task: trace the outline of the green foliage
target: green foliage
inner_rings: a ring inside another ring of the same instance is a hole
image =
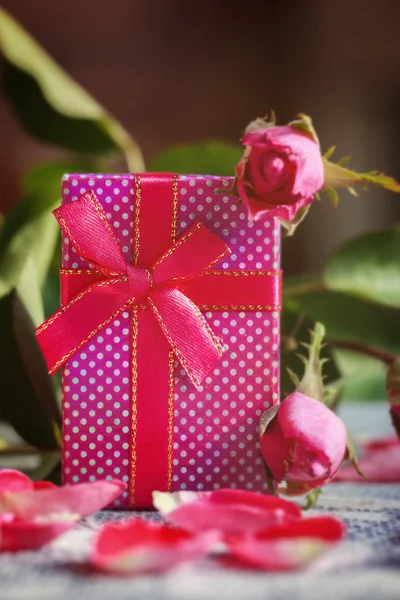
[[[1,413],[22,437],[28,443],[41,449],[54,450],[58,448],[58,440],[54,430],[61,425],[60,412],[43,356],[37,343],[32,322],[24,306],[15,291],[0,299],[0,329],[1,333],[0,356],[0,376],[1,384],[0,405]]]
[[[325,324],[328,342],[339,341],[356,342],[373,345],[395,353],[400,353],[400,312],[396,310],[353,296],[341,292],[326,290],[304,293],[294,299],[299,312],[304,312],[314,321],[318,320]]]
[[[59,307],[59,283],[60,232],[51,211],[60,204],[60,179],[65,172],[87,172],[112,171],[115,160],[123,156],[130,171],[142,171],[144,167],[140,148],[120,123],[63,70],[4,9],[0,9],[0,52],[3,60],[2,89],[24,128],[37,138],[76,153],[70,160],[39,165],[27,172],[22,182],[20,203],[5,218],[0,214],[0,375],[2,379],[0,411],[27,442],[47,450],[56,450],[59,445],[60,416],[57,401],[60,385],[58,380],[50,380],[34,335],[34,327]],[[362,347],[374,347],[400,356],[400,229],[393,229],[367,234],[350,241],[334,254],[320,278],[285,278],[282,320],[282,397],[294,390],[291,378],[300,383],[304,368],[297,355],[302,343],[307,342],[316,321],[324,323],[329,344],[320,348],[322,328],[311,346],[312,352],[327,361],[324,367],[324,381],[332,391],[331,401],[336,402],[343,391],[343,397],[355,399],[378,399],[384,396],[385,369],[380,361],[362,354]],[[240,146],[216,140],[176,146],[161,153],[150,162],[149,170],[189,174],[232,175],[243,151]],[[391,178],[376,171],[360,174],[345,168],[350,157],[346,157],[336,164],[328,161],[336,148],[332,147],[324,156],[325,188],[335,209],[338,203],[336,188],[343,187],[356,194],[354,186],[364,187],[371,183],[399,193],[400,185]],[[318,140],[310,118],[303,115],[290,124]],[[256,119],[246,131],[274,125],[276,116],[272,112],[270,120]],[[285,225],[289,236],[309,211],[308,207],[299,213],[295,221]],[[321,396],[321,384],[309,395]],[[55,466],[52,455],[48,469]],[[314,371],[320,368],[314,360]]]
[[[143,170],[143,159],[139,148],[133,139],[114,118],[58,65],[45,51],[4,9],[0,8],[0,52],[4,58],[3,81],[4,91],[24,127],[36,137],[74,151],[95,154],[100,154],[118,151],[123,153],[130,169],[139,171]]]
[[[385,230],[364,234],[348,242],[333,255],[325,270],[324,279],[328,287],[333,290],[338,290],[385,305],[400,308],[400,228]]]
[[[5,217],[0,233],[0,298],[17,288],[36,326],[43,320],[44,315],[41,294],[42,289],[45,284],[60,236],[59,228],[52,214],[52,210],[60,204],[60,179],[65,172],[86,171],[89,164],[61,163],[46,163],[27,172],[22,185],[22,201]]]
[[[184,144],[170,148],[161,154],[155,157],[149,166],[149,171],[160,172],[178,172],[184,174],[233,175],[235,166],[241,157],[242,151],[239,145],[228,144],[221,142],[211,141],[194,144]]]

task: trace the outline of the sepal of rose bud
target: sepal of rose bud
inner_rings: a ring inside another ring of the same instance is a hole
[[[327,192],[332,202],[333,208],[336,209],[338,204],[338,196],[335,190],[341,188],[345,188],[353,195],[358,196],[357,192],[353,186],[359,186],[363,189],[367,189],[368,185],[372,184],[400,194],[400,184],[393,178],[386,175],[382,172],[375,170],[365,173],[359,173],[346,167],[346,165],[350,157],[346,157],[336,163],[328,160],[334,151],[334,147],[325,154],[322,160],[324,169],[324,184],[323,191]]]
[[[299,393],[324,403],[325,392],[322,373],[322,368],[326,359],[320,357],[321,351],[323,347],[323,340],[325,336],[325,326],[318,322],[314,325],[314,330],[310,332],[310,344],[303,344],[308,350],[308,358],[298,355],[305,365],[304,375],[301,381],[289,370],[289,374]]]
[[[258,117],[249,123],[245,129],[245,134],[252,133],[259,130],[265,129],[276,126],[276,116],[275,112],[271,109],[269,116],[268,117],[268,113],[264,118]]]

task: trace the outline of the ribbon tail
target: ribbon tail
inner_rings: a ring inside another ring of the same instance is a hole
[[[219,341],[196,305],[177,289],[166,287],[161,287],[154,290],[148,298],[149,305],[172,349],[193,384],[199,386],[207,374],[218,362],[224,351]]]
[[[92,285],[79,294],[36,329],[36,337],[46,361],[50,375],[54,374],[74,354],[96,335],[101,329],[121,312],[134,302],[127,281],[121,279],[107,279]]]

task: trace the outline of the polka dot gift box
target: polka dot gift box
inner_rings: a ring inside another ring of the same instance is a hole
[[[118,477],[128,483],[128,489],[114,504],[121,508],[151,508],[151,491],[206,490],[228,487],[261,490],[266,487],[258,444],[258,423],[263,410],[278,402],[279,388],[280,230],[276,219],[249,222],[245,208],[229,192],[233,179],[210,176],[180,176],[169,174],[115,175],[69,175],[63,177],[62,190],[63,204],[54,212],[63,232],[61,282],[61,309],[37,329],[37,337],[51,373],[63,368],[63,483],[77,483]]]

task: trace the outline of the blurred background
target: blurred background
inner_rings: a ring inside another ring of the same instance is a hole
[[[400,6],[398,0],[302,0],[227,1],[147,0],[57,0],[2,0],[2,6],[11,12],[66,70],[119,119],[138,141],[147,161],[171,144],[209,139],[236,141],[249,121],[273,108],[277,111],[279,124],[292,120],[299,111],[312,115],[324,151],[333,143],[338,146],[338,157],[354,153],[353,167],[358,170],[381,169],[400,179],[400,49],[399,28]],[[285,242],[284,267],[287,274],[320,269],[333,248],[357,233],[391,224],[400,218],[400,200],[384,190],[372,190],[356,199],[343,191],[338,212],[332,213],[329,203],[315,204],[309,216],[293,238]],[[24,132],[4,98],[0,96],[0,211],[7,212],[19,199],[20,176],[25,169],[43,160],[65,157],[66,152],[36,141]]]

